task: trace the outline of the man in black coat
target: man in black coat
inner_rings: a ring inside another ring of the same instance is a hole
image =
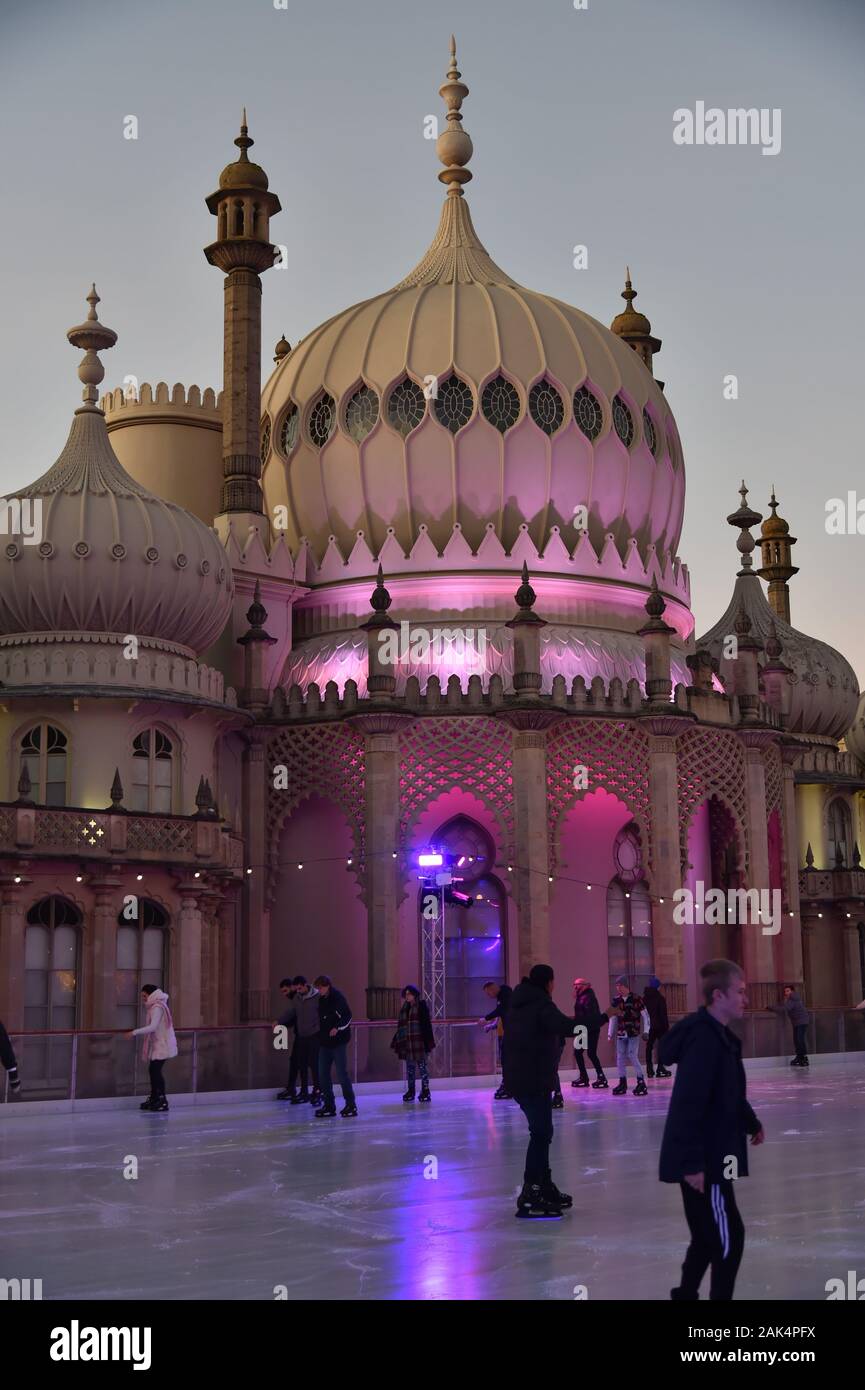
[[[742,1017],[747,1004],[746,983],[740,967],[726,959],[707,962],[700,972],[705,1005],[676,1024],[660,1042],[660,1061],[678,1065],[661,1147],[659,1171],[660,1181],[680,1184],[691,1239],[682,1268],[681,1284],[670,1292],[675,1301],[696,1301],[704,1273],[711,1264],[710,1300],[730,1301],[744,1247],[744,1226],[735,1201],[733,1181],[748,1174],[747,1134],[755,1146],[764,1142],[764,1130],[747,1100],[741,1044],[727,1024]]]
[[[651,976],[643,993],[643,1001],[649,1016],[650,1026],[646,1044],[646,1070],[650,1079],[656,1075],[653,1066],[653,1050],[656,1044],[660,1045],[660,1040],[669,1030],[669,1022],[666,999],[661,990],[661,980],[656,976]],[[671,1073],[658,1061],[657,1076],[661,1078],[669,1077]]]
[[[319,1082],[323,1100],[322,1107],[315,1111],[316,1118],[327,1118],[336,1116],[332,1069],[335,1064],[345,1104],[340,1113],[345,1117],[354,1117],[358,1114],[354,1094],[347,1068],[347,1053],[352,1013],[346,997],[333,987],[330,977],[321,974],[314,983],[319,992]]]
[[[555,974],[549,965],[540,964],[532,967],[528,978],[514,989],[509,1010],[503,1062],[503,1082],[506,1090],[519,1104],[528,1122],[530,1138],[526,1158],[523,1187],[518,1198],[517,1217],[560,1217],[563,1210],[572,1206],[572,1197],[560,1191],[553,1182],[549,1165],[549,1148],[553,1137],[552,1094],[556,1086],[562,1037],[573,1033],[577,1021],[560,1012],[551,998]]]
[[[497,1047],[499,1066],[503,1065],[503,1057],[505,1042],[506,1024],[514,989],[505,984],[500,985],[492,981],[487,981],[482,988],[489,999],[495,1000],[495,1007],[480,1020],[481,1025],[486,1025],[485,1032],[495,1028],[497,1033]],[[494,1099],[512,1099],[503,1081],[494,1094]]]

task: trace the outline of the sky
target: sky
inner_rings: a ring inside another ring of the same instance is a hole
[[[476,228],[493,258],[521,283],[577,305],[608,324],[619,309],[625,263],[663,349],[655,363],[682,436],[687,476],[686,520],[679,553],[689,565],[698,635],[726,609],[738,564],[734,531],[724,523],[745,477],[753,506],[764,513],[772,483],[795,536],[792,623],[844,651],[865,687],[865,517],[863,301],[865,3],[852,0],[591,0],[579,11],[571,0],[441,0],[436,5],[399,0],[217,0],[4,0],[0,14],[0,113],[8,163],[0,240],[4,330],[0,347],[0,497],[38,477],[60,453],[81,390],[65,330],[85,316],[84,295],[96,279],[100,318],[120,334],[107,358],[106,389],[124,378],[221,387],[223,276],[203,259],[215,225],[203,202],[231,157],[242,105],[247,105],[254,149],[283,205],[271,236],[288,247],[289,269],[264,278],[263,362],[282,333],[293,343],[334,313],[393,284],[417,262],[435,232],[442,198],[433,143],[423,138],[424,116],[440,113],[450,33],[456,31],[460,70],[471,91],[462,112],[475,149],[468,195]],[[772,157],[756,145],[676,145],[674,111],[705,107],[781,110],[781,150]],[[862,504],[864,534],[827,534],[827,503],[852,491]],[[588,268],[572,266],[577,243],[588,246]],[[738,400],[724,399],[724,377],[738,379]],[[138,140],[122,138],[128,115],[138,118]]]

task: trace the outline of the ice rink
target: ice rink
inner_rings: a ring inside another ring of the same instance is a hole
[[[527,1138],[525,1120],[513,1102],[494,1102],[489,1086],[434,1090],[431,1106],[403,1106],[399,1092],[358,1091],[359,1118],[315,1121],[310,1107],[259,1099],[195,1106],[178,1102],[167,1116],[115,1108],[64,1114],[35,1114],[11,1105],[0,1110],[0,1278],[42,1278],[43,1299],[273,1299],[283,1286],[289,1299],[574,1299],[576,1286],[585,1286],[588,1300],[667,1299],[687,1243],[679,1190],[657,1182],[657,1154],[672,1081],[650,1082],[649,1097],[626,1097],[565,1087],[566,1109],[556,1114],[552,1161],[554,1180],[574,1196],[574,1209],[557,1222],[520,1222],[513,1216]],[[748,1235],[737,1298],[824,1300],[827,1279],[865,1276],[865,1053],[813,1060],[809,1073],[789,1069],[785,1061],[751,1064],[748,1093],[768,1135],[764,1147],[750,1151],[752,1175],[736,1188]]]

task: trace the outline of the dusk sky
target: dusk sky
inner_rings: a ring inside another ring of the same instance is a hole
[[[475,148],[468,196],[477,230],[494,259],[522,284],[574,303],[608,324],[620,308],[625,263],[663,349],[655,364],[682,434],[688,484],[681,557],[689,564],[698,635],[727,607],[737,566],[734,532],[724,523],[745,477],[753,506],[764,513],[772,482],[795,536],[792,624],[844,651],[865,685],[865,535],[827,535],[826,503],[853,490],[865,505],[863,453],[863,185],[865,6],[855,0],[656,0],[594,0],[581,12],[568,0],[476,0],[455,4],[289,0],[284,11],[268,0],[76,0],[75,4],[4,0],[0,22],[0,107],[9,163],[0,236],[5,331],[2,336],[0,496],[37,478],[59,454],[81,391],[65,330],[83,319],[91,280],[101,293],[100,318],[119,333],[119,345],[105,356],[107,389],[131,372],[141,381],[221,386],[223,278],[201,254],[216,233],[203,201],[231,157],[244,102],[258,159],[283,205],[270,233],[289,248],[289,268],[264,280],[263,361],[283,332],[292,343],[337,311],[393,285],[417,262],[435,232],[443,195],[433,143],[422,136],[425,115],[438,115],[452,29],[469,94],[462,112]],[[781,109],[781,151],[772,158],[755,146],[676,145],[673,112],[697,105]],[[723,378],[738,376],[739,400],[724,400]],[[573,246],[588,246],[588,269],[573,269]],[[139,139],[122,138],[127,115],[138,117]]]

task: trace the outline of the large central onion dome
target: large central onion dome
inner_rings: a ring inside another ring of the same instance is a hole
[[[611,533],[622,557],[633,539],[645,563],[652,546],[662,566],[676,553],[683,517],[685,480],[682,453],[674,419],[659,384],[626,340],[580,309],[520,285],[491,259],[476,233],[463,192],[472,147],[458,110],[468,89],[459,79],[454,52],[442,94],[448,107],[447,127],[436,144],[448,192],[435,238],[419,264],[391,290],[345,310],[315,330],[280,361],[263,393],[262,447],[267,504],[287,508],[287,539],[294,547],[304,535],[319,560],[332,536],[347,556],[360,530],[377,555],[390,530],[407,553],[423,525],[440,554],[458,522],[467,543],[476,551],[490,523],[507,551],[524,524],[539,551],[556,525],[570,550],[576,545],[575,509],[587,508],[589,539],[599,555]]]
[[[233,590],[231,571],[216,533],[187,511],[152,494],[126,473],[110,446],[103,413],[96,406],[96,387],[105,372],[96,352],[114,344],[117,335],[97,320],[95,286],[88,297],[91,307],[87,321],[67,334],[72,343],[87,350],[79,369],[85,404],[76,411],[66,445],[51,470],[17,494],[27,526],[4,547],[0,572],[0,639],[26,634],[127,634],[189,656],[203,652],[221,634],[230,613]]]

